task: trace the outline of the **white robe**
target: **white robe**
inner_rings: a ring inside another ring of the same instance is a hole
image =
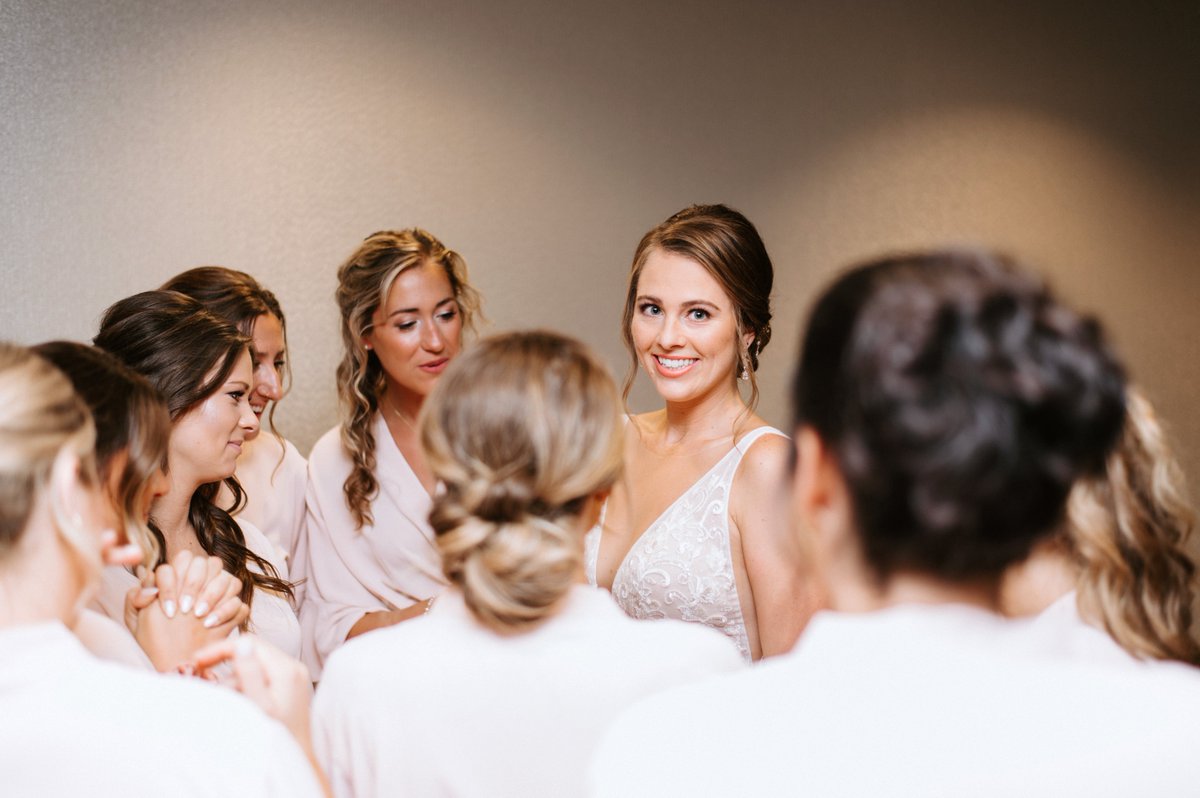
[[[307,500],[308,581],[301,616],[305,639],[305,660],[315,681],[319,678],[325,658],[344,642],[353,625],[368,612],[402,609],[438,594],[445,585],[440,556],[427,518],[433,502],[392,439],[384,420],[378,414],[374,422],[379,493],[371,505],[375,523],[358,529],[346,503],[343,486],[353,464],[341,445],[340,428],[331,429],[317,442],[310,455]]]
[[[1028,653],[1026,621],[1007,621],[983,610],[952,605],[906,605],[868,613],[818,613],[793,651],[740,674],[654,696],[625,713],[609,730],[589,774],[593,796],[685,795],[940,796],[1052,796],[1056,798],[1195,794],[1200,777],[1195,751],[1200,734],[1200,680],[1165,672],[1101,666]]]
[[[307,759],[284,728],[232,690],[193,679],[148,673],[95,659],[59,622],[0,628],[0,792],[7,796],[96,796],[100,798],[215,798],[234,795],[315,798],[321,794]]]
[[[331,656],[314,702],[314,745],[338,798],[382,798],[386,796],[509,796],[566,798],[583,794],[585,766],[605,727],[622,708],[655,691],[743,666],[734,644],[714,630],[673,620],[633,620],[624,615],[606,592],[580,585],[573,588],[558,613],[528,632],[500,636],[475,620],[457,589],[446,590],[427,615],[352,640]]]

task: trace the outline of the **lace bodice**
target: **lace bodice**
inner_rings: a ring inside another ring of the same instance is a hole
[[[749,432],[729,452],[666,509],[635,542],[615,573],[611,594],[626,613],[635,618],[672,618],[708,625],[731,637],[746,662],[751,658],[747,632],[737,592],[730,546],[729,523],[729,499],[733,479],[744,453],[764,434],[784,434],[766,425]],[[603,513],[600,522],[585,537],[585,568],[589,583],[596,585],[596,567],[604,519]]]

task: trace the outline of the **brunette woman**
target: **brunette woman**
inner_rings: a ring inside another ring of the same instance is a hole
[[[241,583],[240,599],[251,609],[248,627],[291,656],[300,656],[300,626],[291,605],[292,591],[285,562],[262,532],[248,522],[235,520],[216,500],[223,481],[240,505],[243,491],[233,475],[246,436],[257,431],[259,423],[248,402],[254,379],[248,339],[229,323],[206,311],[199,302],[174,291],[149,291],[122,300],[105,311],[95,343],[147,378],[164,397],[172,420],[167,463],[168,489],[151,504],[151,529],[161,550],[169,560],[182,550],[199,557],[216,556]],[[165,602],[165,614],[194,612],[195,595],[183,595],[178,606]]]
[[[758,358],[770,339],[772,264],[757,230],[744,215],[722,205],[688,207],[645,234],[634,255],[621,329],[632,363],[625,384],[626,397],[640,366],[665,402],[663,409],[631,417],[625,436],[626,478],[615,486],[598,528],[589,537],[587,570],[590,581],[609,589],[625,612],[636,618],[675,618],[709,625],[729,636],[747,661],[788,650],[814,608],[815,594],[786,519],[785,480],[790,440],[756,415]],[[743,397],[738,382],[749,385],[749,404]]]

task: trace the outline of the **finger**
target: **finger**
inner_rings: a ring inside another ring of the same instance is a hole
[[[269,687],[269,676],[255,652],[255,641],[251,636],[243,635],[238,638],[234,646],[233,668],[238,684],[238,689],[256,704],[270,712],[273,702]]]
[[[207,670],[221,663],[232,659],[236,640],[227,638],[213,643],[196,650],[192,657],[195,664],[200,670]]]
[[[216,606],[204,619],[203,626],[208,629],[213,629],[233,622],[238,625],[248,617],[249,609],[241,600],[235,597],[230,597],[220,601]]]
[[[225,596],[228,582],[235,578],[222,569],[222,563],[218,558],[210,557],[206,577],[206,582],[200,591],[196,601],[194,613],[197,618],[204,618]],[[216,567],[214,572],[214,562]]]
[[[180,592],[179,609],[181,613],[186,614],[192,611],[196,597],[200,592],[206,580],[209,557],[195,557],[191,562],[183,576]]]
[[[105,530],[100,534],[102,556],[103,562],[108,565],[132,566],[142,561],[142,549],[135,543],[126,542],[119,545],[119,534],[114,530]]]
[[[151,605],[157,597],[159,592],[158,588],[153,586],[148,587],[141,586],[130,589],[127,594],[127,599],[134,611],[140,611]]]
[[[178,593],[178,577],[174,567],[167,563],[158,567],[154,572],[153,578],[158,590],[164,614],[169,618],[174,618],[176,610]]]

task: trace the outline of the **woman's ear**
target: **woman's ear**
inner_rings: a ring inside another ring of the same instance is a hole
[[[846,546],[854,541],[850,497],[836,459],[814,430],[808,427],[800,427],[794,435],[797,459],[793,481],[793,513],[798,526],[810,540],[814,555],[820,563],[827,565],[845,551]]]

